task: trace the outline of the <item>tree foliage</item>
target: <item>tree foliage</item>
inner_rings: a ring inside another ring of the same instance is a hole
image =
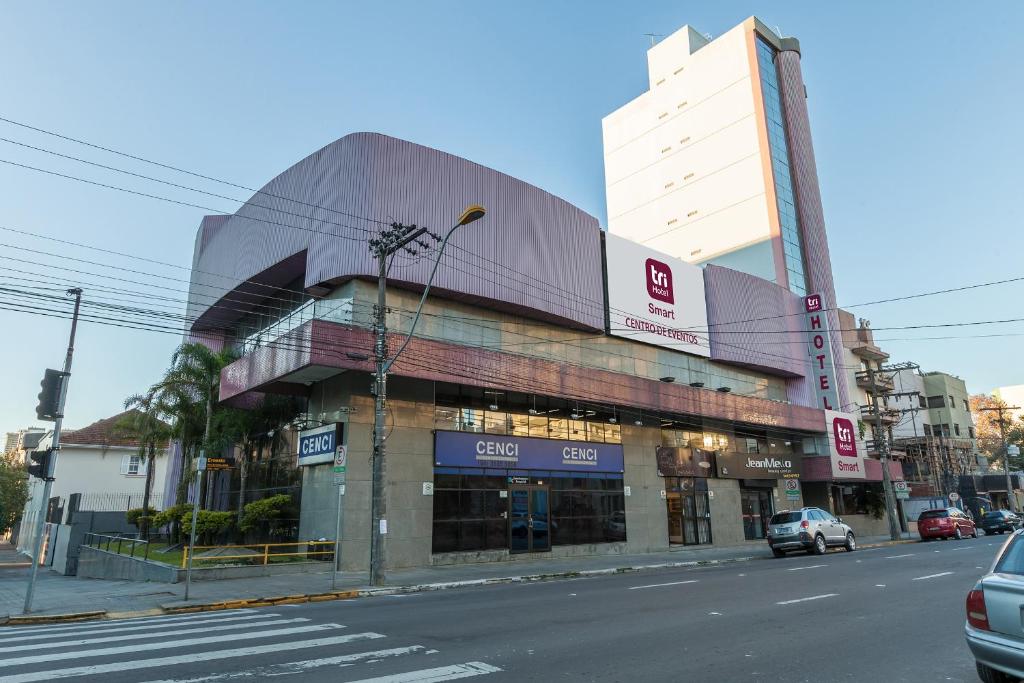
[[[28,489],[27,474],[23,465],[14,454],[2,454],[0,458],[0,535],[8,532],[20,521],[23,510],[28,498]]]
[[[1006,408],[1007,404],[994,396],[979,394],[970,397],[970,407],[974,417],[978,449],[984,455],[989,458],[990,462],[1001,466],[1004,457],[1003,442],[1000,424],[1000,412],[990,408]],[[1011,412],[1007,410],[1003,414],[1005,421],[1004,425],[1007,443],[1024,447],[1024,420],[1014,420]],[[1020,470],[1024,465],[1024,457],[1010,457],[1009,465],[1011,470]]]
[[[249,503],[245,505],[240,525],[241,530],[246,531],[256,530],[265,526],[269,526],[275,521],[281,518],[293,505],[292,497],[286,494],[280,494]]]

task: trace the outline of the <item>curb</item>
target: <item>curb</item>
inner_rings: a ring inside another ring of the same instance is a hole
[[[51,615],[33,615],[9,616],[3,624],[5,626],[30,625],[51,623],[85,621],[89,620],[100,619],[107,615],[106,611],[102,610],[96,611]]]
[[[772,558],[752,555],[732,558],[682,561],[587,570],[572,570],[544,573],[377,588],[365,588],[312,593],[225,600],[205,603],[170,603],[146,610],[111,613],[100,611],[53,615],[12,616],[0,624],[10,626],[93,620],[109,620],[149,616],[171,615],[248,608],[287,605],[439,591],[471,587],[605,576],[665,569],[710,567]],[[915,539],[902,539],[897,541],[888,541],[858,546],[862,549],[875,548],[919,542]]]

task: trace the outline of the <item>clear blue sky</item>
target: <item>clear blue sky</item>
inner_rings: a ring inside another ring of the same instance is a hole
[[[1020,130],[1023,4],[1016,2],[735,3],[716,2],[625,2],[149,3],[5,3],[0,10],[0,115],[256,187],[314,150],[350,132],[371,129],[443,149],[532,182],[605,219],[600,118],[646,89],[645,33],[667,34],[687,23],[717,36],[753,13],[799,39],[840,305],[1023,275],[1020,192],[1024,147]],[[195,229],[202,212],[0,165],[0,224],[143,255],[183,266],[190,263]],[[144,390],[159,374],[177,340],[173,336],[86,325],[81,330],[66,421],[72,428],[118,412],[125,395]],[[876,332],[894,358],[961,375],[973,392],[1024,382],[1019,337],[905,341],[910,337],[1024,332],[1024,323],[928,332]],[[43,368],[61,366],[67,322],[0,310],[2,372],[0,431],[30,425]],[[1024,317],[1024,282],[897,304],[852,309],[876,327]],[[191,200],[200,198],[0,143],[0,158]],[[126,162],[0,123],[0,135],[121,166]],[[0,246],[3,267],[60,273],[59,259]],[[50,251],[65,250],[58,244],[0,232],[0,243]],[[181,279],[182,271],[110,258],[111,262]],[[232,202],[204,198],[197,203],[234,210]],[[97,259],[97,255],[76,250],[75,257]]]

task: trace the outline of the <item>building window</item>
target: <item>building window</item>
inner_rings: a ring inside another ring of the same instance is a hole
[[[960,436],[961,435],[960,428],[959,424],[954,423],[953,428],[954,428],[954,432],[956,436]]]
[[[976,438],[975,434],[975,430],[973,426],[969,426],[968,429],[969,434],[969,438],[974,439]]]
[[[970,412],[970,408],[969,403],[967,399],[963,399],[963,408],[965,412]]]
[[[931,436],[932,434],[932,430],[930,425],[926,423],[923,424],[923,429],[925,436]]]
[[[945,406],[945,397],[941,395],[936,396],[931,396],[927,397],[927,408],[941,408]]]
[[[922,408],[928,408],[925,396],[921,394],[918,394],[917,397],[918,397],[919,405]]]
[[[127,476],[144,476],[146,473],[146,468],[139,455],[126,455],[122,458],[120,474]]]
[[[955,398],[951,395],[948,396],[949,400],[949,404],[950,408],[955,408],[956,406]]]

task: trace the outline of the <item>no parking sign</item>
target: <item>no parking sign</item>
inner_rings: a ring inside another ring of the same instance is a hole
[[[794,478],[784,479],[784,489],[786,494],[787,500],[794,501],[799,499],[800,493],[799,480]]]

